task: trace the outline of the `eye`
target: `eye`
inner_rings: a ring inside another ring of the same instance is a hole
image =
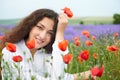
[[[39,28],[38,29],[44,30],[43,29],[43,27],[41,26],[35,26]]]
[[[53,35],[53,32],[49,32],[49,34]]]
[[[55,33],[53,31],[49,31],[48,33],[49,35],[53,35]]]

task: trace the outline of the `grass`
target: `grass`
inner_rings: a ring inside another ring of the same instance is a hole
[[[85,24],[87,25],[90,24],[112,24],[113,22],[113,18],[111,17],[84,17],[78,18],[79,17],[75,18],[69,19],[69,24],[74,24],[79,25],[81,21]]]
[[[111,17],[78,17],[74,18],[74,17],[70,19],[69,20],[69,24],[71,25],[72,24],[79,25],[81,21],[85,24],[87,25],[90,24],[112,24],[113,22],[113,18]],[[16,24],[22,19],[10,19],[6,20],[0,20],[0,25],[5,24]]]

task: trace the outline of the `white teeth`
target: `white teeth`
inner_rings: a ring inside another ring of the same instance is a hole
[[[37,38],[36,40],[38,44],[39,42],[39,44],[43,43],[43,41]]]

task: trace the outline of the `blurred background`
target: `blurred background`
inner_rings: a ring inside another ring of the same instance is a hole
[[[87,30],[93,35],[98,36],[109,33],[120,32],[120,4],[120,0],[50,0],[52,1],[44,0],[0,0],[0,35],[4,35],[4,33],[11,29],[22,19],[28,15],[35,10],[41,8],[49,8],[54,10],[59,13],[63,12],[60,10],[64,8],[64,7],[68,7],[72,10],[74,15],[72,19],[71,17],[69,20],[69,23],[65,32],[65,38],[71,41],[72,41],[74,36],[80,36],[84,41],[84,37],[81,35],[81,31],[86,30]]]
[[[113,35],[114,33],[118,33],[120,34],[120,0],[49,0],[51,1],[47,0],[0,0],[0,37],[4,35],[7,31],[12,30],[12,28],[16,25],[25,17],[35,10],[41,8],[47,8],[55,10],[58,14],[62,12],[61,9],[65,8],[63,7],[68,7],[72,10],[73,14],[73,17],[69,19],[69,22],[65,31],[65,33],[64,37],[71,42],[73,42],[74,37],[80,37],[80,48],[75,46],[71,47],[74,50],[71,49],[73,53],[71,54],[75,55],[80,53],[79,50],[83,50],[85,49],[90,50],[91,56],[92,56],[93,53],[98,53],[98,59],[96,60],[91,57],[87,63],[83,64],[84,65],[79,64],[75,64],[80,62],[75,62],[73,61],[70,67],[68,67],[69,72],[74,73],[78,71],[86,70],[92,66],[97,65],[104,64],[105,66],[105,70],[104,75],[100,79],[98,78],[97,80],[120,80],[120,67],[119,60],[120,62],[120,57],[116,52],[114,57],[113,55],[115,54],[108,54],[112,52],[110,52],[106,51],[106,46],[112,45],[110,44],[117,45],[120,49],[120,35],[110,37],[109,36],[109,35]],[[89,39],[90,41],[90,38],[85,39],[87,38],[86,37],[82,35],[82,31],[83,31],[85,30],[89,31],[91,36],[96,36],[94,37],[98,40],[93,41],[94,45],[91,47],[86,46],[82,41],[84,42],[84,41]],[[1,57],[2,55],[0,51],[0,53],[0,63],[1,61]],[[113,50],[117,50],[116,47],[113,47]],[[108,36],[108,37],[103,38],[105,37],[103,36]],[[77,59],[79,58],[75,58],[74,60]],[[1,62],[0,64],[1,66]],[[1,72],[1,68],[0,70]]]

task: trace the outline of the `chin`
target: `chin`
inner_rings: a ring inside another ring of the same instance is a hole
[[[34,48],[39,49],[44,48],[41,46],[37,46]]]

